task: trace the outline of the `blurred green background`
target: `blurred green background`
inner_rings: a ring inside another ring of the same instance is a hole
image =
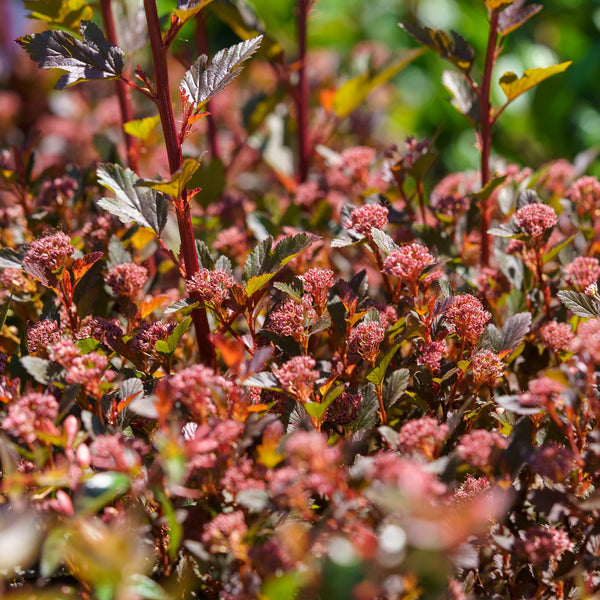
[[[513,103],[497,122],[494,138],[494,149],[497,154],[521,164],[536,167],[549,160],[561,157],[572,159],[580,152],[600,144],[600,0],[545,0],[542,11],[523,26],[508,36],[495,72],[495,82],[505,71],[513,71],[521,76],[525,68],[541,67],[572,59],[573,64],[566,72],[548,80]],[[475,77],[479,77],[487,40],[487,14],[483,0],[318,0],[312,12],[309,31],[311,48],[329,47],[342,53],[347,61],[352,48],[361,41],[373,40],[395,50],[417,47],[412,39],[397,26],[398,21],[415,22],[460,33],[476,50]],[[394,79],[397,96],[383,132],[400,143],[406,135],[429,136],[442,127],[436,146],[442,151],[442,161],[447,170],[477,167],[477,153],[473,146],[474,136],[467,122],[448,103],[449,94],[441,84],[441,73],[452,66],[429,51]],[[294,26],[293,19],[295,0],[253,0],[252,4],[268,30],[293,52]],[[497,83],[493,90],[497,107],[504,97]],[[591,166],[595,174],[600,174],[600,162]]]

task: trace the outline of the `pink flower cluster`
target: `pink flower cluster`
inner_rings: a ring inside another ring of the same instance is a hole
[[[355,421],[358,417],[362,401],[362,396],[358,393],[347,392],[345,391],[328,406],[326,413],[326,419],[339,425],[346,425]]]
[[[582,292],[590,285],[596,283],[600,277],[600,261],[594,257],[580,256],[564,267],[564,278],[566,284],[573,287],[578,291]]]
[[[456,491],[454,495],[454,499],[456,503],[469,502],[486,490],[490,488],[490,481],[485,477],[475,477],[470,474],[468,474],[464,481]]]
[[[62,335],[59,324],[56,320],[48,319],[43,319],[35,323],[29,325],[26,336],[27,342],[27,347],[30,353],[35,353],[43,358],[47,358],[49,353],[49,348],[55,344],[60,339]]]
[[[532,203],[524,206],[515,212],[513,216],[515,222],[522,232],[536,240],[541,239],[543,235],[557,223],[558,219],[557,215],[552,207],[539,203]]]
[[[439,369],[446,347],[445,342],[434,341],[428,344],[421,344],[420,349],[420,353],[416,360],[418,365],[426,366],[430,371],[434,372]]]
[[[578,211],[583,215],[591,213],[600,205],[600,183],[597,178],[589,176],[582,176],[573,183],[567,192],[567,197],[575,204]]]
[[[155,343],[159,340],[166,340],[172,333],[176,326],[176,322],[167,322],[157,320],[142,323],[132,338],[130,347],[134,351],[139,351],[151,355],[155,353]]]
[[[216,308],[220,307],[227,297],[229,289],[234,285],[234,279],[229,274],[222,270],[211,270],[202,268],[189,279],[185,282],[186,291],[192,298],[196,298],[203,302]]]
[[[275,309],[270,314],[266,325],[268,329],[279,335],[293,337],[296,341],[300,342],[305,338],[306,330],[316,315],[315,310],[309,306],[307,307],[302,303],[289,299]]]
[[[487,384],[491,389],[495,385],[496,381],[504,375],[505,365],[499,356],[489,350],[482,350],[472,357],[470,367],[472,372],[475,385],[479,387],[483,384]]]
[[[70,257],[75,249],[71,244],[69,236],[62,232],[56,232],[42,237],[32,242],[27,251],[23,260],[24,267],[37,267],[49,271],[54,271],[63,265],[66,258]]]
[[[376,359],[379,352],[380,343],[385,339],[385,329],[381,324],[375,321],[362,322],[352,329],[348,337],[348,348],[350,353],[357,354],[363,357],[369,362],[373,364]]]
[[[495,462],[499,455],[499,451],[505,448],[508,440],[499,433],[495,431],[489,431],[482,429],[478,429],[465,434],[460,438],[459,443],[456,447],[456,451],[460,458],[470,465],[484,469],[491,467]]]
[[[134,263],[125,263],[114,266],[108,273],[105,280],[108,285],[116,296],[122,296],[132,298],[142,289],[148,278],[148,272],[145,267]]]
[[[83,355],[74,357],[68,366],[65,381],[70,384],[77,383],[82,384],[88,393],[95,396],[100,393],[101,380],[107,369],[108,365],[108,358],[103,354],[93,351]],[[110,370],[110,374],[114,376],[114,373]]]
[[[548,376],[543,376],[530,380],[528,386],[528,391],[521,394],[519,400],[521,405],[529,407],[541,407],[550,404],[556,404],[560,399],[560,395],[565,389],[564,384]]]
[[[410,420],[401,427],[398,440],[398,450],[405,453],[409,453],[418,454],[430,460],[438,456],[441,445],[449,433],[449,429],[448,425],[439,423],[436,418],[428,417],[422,417],[422,418]]]
[[[562,323],[552,320],[545,324],[540,330],[540,337],[545,347],[554,352],[568,350],[574,338],[574,335],[570,325],[567,323]]]
[[[422,273],[425,268],[435,262],[434,258],[426,247],[416,242],[413,242],[391,252],[385,259],[383,264],[385,272],[394,276],[402,281],[412,285],[416,284]]]
[[[384,229],[388,222],[388,209],[382,205],[376,204],[367,204],[354,209],[344,225],[345,229],[352,229],[358,233],[370,238],[372,228],[380,229]]]
[[[366,146],[356,146],[344,150],[341,154],[342,167],[352,176],[359,179],[365,179],[370,168],[375,160],[376,154],[374,149]]]
[[[600,364],[600,319],[591,319],[580,324],[575,337],[573,338],[570,349],[575,352],[580,354],[589,356],[595,364]]]
[[[470,344],[474,345],[483,333],[486,323],[491,319],[491,314],[485,310],[482,303],[475,296],[468,294],[455,296],[450,306],[445,313],[451,331],[455,332],[461,339]]]
[[[7,415],[2,422],[2,429],[30,444],[36,441],[39,433],[48,433],[59,434],[53,422],[58,418],[58,402],[52,395],[35,392],[31,392],[9,405]]]
[[[281,367],[272,369],[274,374],[282,386],[283,390],[295,396],[297,400],[304,402],[308,401],[313,391],[314,384],[319,377],[319,372],[315,370],[316,362],[312,357],[306,356],[297,356],[284,363]]]
[[[564,553],[573,549],[574,545],[570,540],[568,535],[565,531],[548,526],[533,526],[522,532],[521,533],[521,539],[517,540],[516,548],[519,553],[525,556],[527,560],[541,566],[548,561],[557,561]]]
[[[322,313],[327,303],[327,295],[334,282],[334,275],[333,271],[329,269],[311,268],[304,275],[300,277],[303,283],[303,289],[312,296],[314,306]]]
[[[210,521],[204,526],[201,539],[211,554],[227,553],[231,552],[235,557],[241,560],[246,559],[247,548],[243,541],[248,531],[244,514],[240,509],[233,512],[219,514]]]

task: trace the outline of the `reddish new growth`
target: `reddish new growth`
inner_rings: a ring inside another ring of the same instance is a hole
[[[123,296],[132,298],[142,289],[148,278],[148,272],[146,268],[140,265],[133,263],[123,263],[115,266],[109,271],[106,278],[106,282],[116,296]]]
[[[583,292],[589,286],[597,282],[600,277],[600,261],[594,257],[589,257],[581,256],[576,258],[570,263],[564,267],[564,278],[566,284],[573,287],[578,291]]]
[[[572,550],[574,546],[566,532],[549,526],[534,526],[520,533],[521,539],[517,541],[516,548],[517,552],[525,556],[529,562],[542,566],[548,561],[556,562],[561,557],[564,552]]]
[[[369,238],[371,237],[371,228],[383,229],[388,224],[388,209],[382,205],[376,204],[367,204],[353,210],[350,217],[343,226],[347,229],[351,229]]]
[[[422,344],[420,348],[420,354],[417,358],[417,364],[419,365],[426,366],[429,370],[433,372],[439,369],[446,347],[444,342],[435,341],[428,344]]]
[[[417,283],[424,269],[436,261],[426,247],[418,243],[413,242],[391,252],[385,259],[383,264],[385,272],[394,276],[412,287]]]
[[[500,451],[506,447],[507,443],[507,439],[497,432],[492,432],[482,429],[478,429],[461,436],[459,443],[456,447],[456,451],[460,458],[470,465],[484,469],[491,467],[499,455]]]
[[[203,268],[196,273],[185,283],[186,291],[190,296],[214,307],[219,308],[228,296],[229,289],[233,286],[234,282],[233,278],[229,274],[222,270],[211,270]]]
[[[362,401],[362,397],[359,393],[343,392],[340,396],[333,401],[328,408],[326,412],[326,419],[339,425],[345,425],[354,422],[358,417]]]
[[[567,192],[567,196],[575,205],[577,210],[581,215],[590,214],[597,208],[600,203],[600,183],[595,177],[587,176],[583,176],[576,180],[572,185]]]
[[[59,434],[53,422],[58,416],[58,401],[51,395],[32,392],[24,396],[8,407],[8,413],[2,422],[2,428],[29,444],[35,442],[39,433]]]
[[[304,275],[300,277],[303,283],[303,288],[305,292],[309,293],[312,297],[314,305],[321,314],[327,304],[327,295],[334,282],[334,275],[333,271],[329,269],[311,268]]]
[[[474,382],[477,388],[486,383],[490,388],[493,388],[497,380],[503,376],[505,367],[503,362],[499,356],[489,350],[482,350],[473,356],[470,366],[472,371]]]
[[[314,382],[319,378],[319,372],[314,369],[316,362],[312,357],[306,356],[297,356],[284,363],[281,367],[273,369],[273,372],[279,381],[283,390],[295,396],[299,401],[304,402],[308,401],[313,391]]]
[[[165,322],[157,320],[156,321],[146,322],[142,323],[138,330],[133,337],[131,341],[131,349],[135,351],[140,351],[149,354],[153,354],[155,350],[155,343],[159,340],[166,340],[171,334],[176,326],[175,322]]]
[[[348,348],[350,352],[361,356],[373,365],[379,352],[379,347],[385,336],[385,329],[381,324],[375,321],[369,322],[361,322],[351,331],[348,337]]]
[[[56,232],[56,233],[44,236],[41,238],[32,242],[27,251],[23,260],[24,267],[37,267],[49,271],[55,271],[64,264],[65,259],[71,256],[75,248],[71,244],[69,236],[62,232]]]
[[[553,352],[565,351],[569,349],[571,343],[574,337],[571,327],[568,323],[562,323],[552,320],[547,323],[541,328],[539,332],[543,345]]]
[[[558,220],[557,214],[552,207],[539,203],[528,204],[517,210],[513,216],[515,222],[522,232],[531,237],[535,241],[540,241],[544,234],[556,224]]]
[[[56,320],[46,319],[42,319],[36,323],[29,325],[26,336],[27,342],[27,347],[30,353],[34,353],[44,358],[48,358],[49,348],[52,346],[61,338],[61,332],[59,324]]]
[[[449,432],[449,427],[445,424],[440,424],[435,418],[429,417],[423,417],[423,418],[411,420],[403,425],[399,432],[398,445],[399,451],[406,453],[412,453],[421,455],[427,459],[432,460],[438,456],[442,444]]]
[[[469,294],[455,296],[445,315],[451,330],[457,334],[463,341],[474,345],[482,334],[486,323],[491,319],[491,314],[485,310],[482,303],[475,297]]]

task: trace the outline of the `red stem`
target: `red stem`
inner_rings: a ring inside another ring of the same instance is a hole
[[[177,132],[171,99],[168,73],[167,56],[168,47],[163,42],[155,0],[144,0],[144,4],[153,59],[156,90],[157,90],[157,104],[166,145],[171,176],[182,166],[182,152]],[[185,275],[188,279],[199,271],[199,267],[189,205],[185,189],[180,197],[175,199],[175,206],[181,244],[181,253],[184,265]],[[215,351],[210,339],[210,331],[205,308],[201,307],[193,310],[192,315],[200,358],[203,363],[211,366],[215,365]]]
[[[298,16],[297,23],[299,58],[298,84],[296,95],[298,131],[299,166],[298,177],[300,182],[304,182],[307,178],[310,159],[310,148],[308,124],[309,90],[306,68],[307,24],[308,16],[311,0],[298,0]]]
[[[491,129],[493,120],[491,112],[490,95],[492,72],[496,57],[496,50],[498,34],[498,12],[491,11],[490,28],[486,53],[485,68],[479,94],[479,98],[481,110],[481,132],[480,136],[481,154],[481,185],[482,189],[488,182],[490,177]],[[491,239],[488,233],[491,221],[490,206],[489,199],[482,201],[481,212],[481,266],[489,266],[490,244]]]
[[[218,159],[220,155],[218,146],[216,122],[212,110],[214,104],[210,99],[206,105],[206,110],[209,114],[207,115],[208,135],[210,154],[213,159]],[[209,52],[207,31],[206,30],[206,17],[202,10],[196,17],[196,45],[199,54],[203,54],[208,56]]]
[[[122,120],[122,125],[133,119],[133,112],[130,91],[128,84],[119,79],[115,81]],[[104,24],[107,36],[107,40],[112,44],[118,46],[117,40],[116,29],[111,4],[111,0],[100,0],[100,5]],[[137,141],[134,137],[124,132],[124,136],[127,150],[127,163],[130,169],[137,173],[139,167],[139,153]]]

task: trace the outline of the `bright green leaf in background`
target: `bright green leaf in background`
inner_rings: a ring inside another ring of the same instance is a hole
[[[28,18],[46,21],[48,24],[65,28],[74,32],[79,33],[80,24],[81,20],[88,21],[92,20],[93,14],[93,8],[84,0],[25,0],[24,5],[27,10],[32,11],[27,15]]]
[[[514,72],[508,72],[502,75],[499,81],[500,86],[507,97],[507,103],[511,102],[518,97],[541,82],[556,74],[564,72],[572,63],[572,61],[567,61],[553,66],[528,69],[524,71],[524,75],[519,79]]]
[[[126,122],[123,127],[125,132],[126,133],[135,137],[143,141],[147,140],[160,122],[160,115],[153,116]]]

